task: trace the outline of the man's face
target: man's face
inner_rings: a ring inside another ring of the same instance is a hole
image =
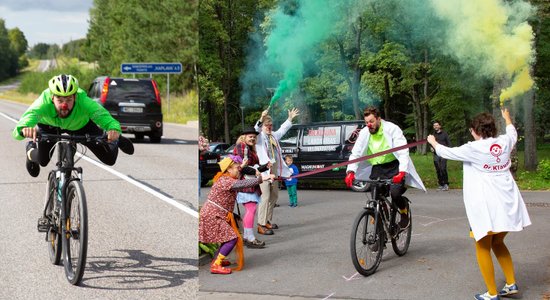
[[[433,127],[436,132],[440,132],[439,131],[441,128],[440,124],[436,122],[436,123],[433,124]]]
[[[248,134],[246,135],[245,136],[245,143],[250,146],[254,146],[256,142],[256,134]]]
[[[267,134],[271,134],[272,133],[272,129],[273,125],[271,122],[267,122],[263,124],[262,128],[263,132]]]
[[[364,118],[366,125],[368,128],[370,133],[372,134],[376,134],[378,131],[380,127],[380,124],[381,122],[379,117],[375,117],[372,113]]]
[[[70,95],[72,96],[53,96],[53,101],[57,114],[60,118],[65,118],[69,115],[72,110],[74,106],[75,99],[75,95]]]

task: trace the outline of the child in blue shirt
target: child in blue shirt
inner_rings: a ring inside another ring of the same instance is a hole
[[[289,206],[291,207],[295,207],[298,205],[297,202],[297,183],[298,179],[297,178],[293,178],[291,179],[286,179],[285,184],[288,192],[289,198]],[[286,155],[285,158],[285,162],[290,169],[293,176],[298,174],[299,172],[297,167],[293,164],[293,160],[292,155]]]

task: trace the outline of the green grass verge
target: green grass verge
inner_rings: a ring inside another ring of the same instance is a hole
[[[194,91],[190,91],[184,96],[178,96],[176,97],[171,95],[169,104],[165,96],[162,100],[163,102],[163,118],[164,122],[176,123],[180,124],[184,124],[190,121],[194,121],[198,120],[198,94]]]
[[[516,181],[521,190],[550,190],[550,181],[542,177],[543,173],[539,171],[529,172],[524,170],[524,151],[518,151],[518,159],[519,163]],[[411,154],[414,165],[424,184],[429,189],[434,189],[438,187],[437,177],[434,166],[432,154],[424,155]],[[324,189],[346,189],[343,179],[335,180],[327,180],[309,179],[301,178],[299,181],[299,188],[314,189],[321,187]],[[463,180],[462,175],[462,163],[455,161],[447,161],[447,168],[449,179],[449,184],[451,189],[461,189]],[[550,160],[550,145],[545,144],[539,146],[537,150],[537,158],[539,162],[543,160]]]

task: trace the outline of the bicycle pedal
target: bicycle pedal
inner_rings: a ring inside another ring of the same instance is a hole
[[[48,218],[43,217],[38,219],[38,223],[37,226],[38,232],[48,232],[48,231],[51,226],[50,222],[49,222]]]

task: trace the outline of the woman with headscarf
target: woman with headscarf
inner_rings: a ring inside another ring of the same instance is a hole
[[[237,244],[237,251],[239,259],[238,267],[233,269],[238,270],[242,269],[243,264],[242,247],[242,239],[236,227],[233,212],[237,191],[247,188],[257,186],[263,181],[262,177],[240,180],[242,159],[238,156],[230,155],[219,162],[221,171],[214,177],[214,182],[207,199],[200,212],[199,219],[199,241],[203,243],[222,243],[211,265],[211,273],[216,274],[230,274],[232,269],[225,267],[231,264],[228,260],[224,260]]]

